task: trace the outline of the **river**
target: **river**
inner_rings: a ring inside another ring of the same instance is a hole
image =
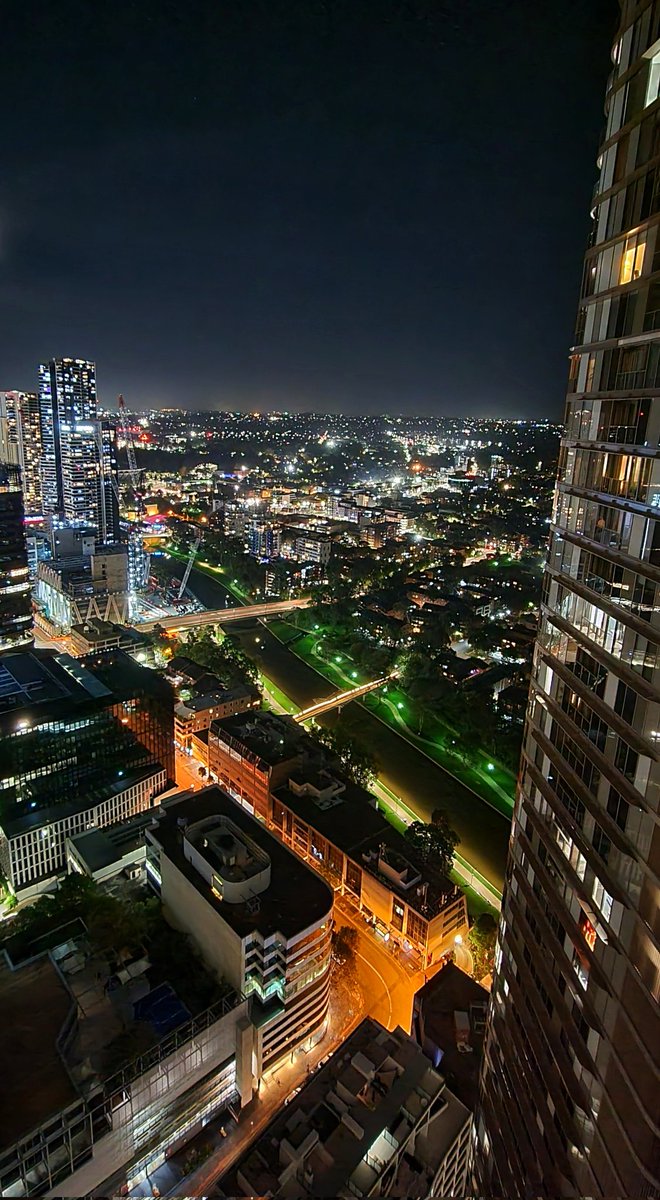
[[[501,891],[506,861],[510,822],[475,793],[419,751],[391,726],[386,725],[359,703],[354,702],[349,709],[352,732],[377,758],[381,780],[424,820],[429,820],[435,808],[444,808],[460,838],[459,853]],[[265,625],[248,618],[245,623],[232,623],[231,631],[265,676],[269,678],[302,709],[332,692],[333,685],[300,659],[271,633]],[[220,581],[194,568],[189,581],[190,590],[205,607],[216,608],[224,606],[228,597],[236,604],[228,590]],[[181,577],[184,566],[170,558],[168,567],[174,577]],[[329,714],[320,720],[331,725],[337,717]]]

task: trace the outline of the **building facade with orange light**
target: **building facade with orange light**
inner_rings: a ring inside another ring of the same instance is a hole
[[[211,775],[235,799],[263,821],[268,821],[270,813],[270,791],[284,783],[301,762],[301,741],[306,735],[290,718],[280,717],[268,712],[255,712],[248,715],[239,714],[222,721],[214,721],[209,729],[207,766]]]
[[[290,774],[286,785],[277,789],[271,799],[270,824],[285,843],[326,877],[338,893],[348,897],[380,937],[414,956],[423,969],[439,961],[468,935],[467,901],[463,892],[429,862],[423,862],[406,839],[381,815],[374,797],[363,789],[323,771],[316,773],[306,770]]]

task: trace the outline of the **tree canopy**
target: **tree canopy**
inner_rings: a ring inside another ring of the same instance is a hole
[[[410,844],[416,849],[422,861],[435,864],[445,875],[449,875],[453,867],[454,850],[461,840],[452,828],[446,815],[442,810],[435,809],[431,823],[414,822],[406,828],[405,835]]]

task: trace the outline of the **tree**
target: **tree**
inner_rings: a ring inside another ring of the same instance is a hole
[[[494,960],[498,926],[496,921],[491,914],[484,912],[475,919],[468,936],[474,963],[475,975],[479,980],[494,971]]]
[[[368,788],[378,774],[378,762],[372,753],[356,738],[345,731],[340,721],[332,730],[322,726],[318,731],[317,736],[336,756],[348,778],[359,786]]]
[[[434,810],[433,816],[439,818],[429,824],[417,821],[406,828],[405,835],[410,844],[416,849],[422,861],[434,863],[444,875],[449,875],[453,867],[454,851],[460,840],[458,836],[450,826],[446,815],[439,810]]]
[[[359,936],[357,929],[351,926],[341,926],[333,931],[332,938],[332,951],[334,959],[341,968],[354,969]]]

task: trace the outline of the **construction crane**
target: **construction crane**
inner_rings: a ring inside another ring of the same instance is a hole
[[[129,415],[125,403],[123,395],[121,393],[118,397],[118,407],[120,426],[126,449],[129,473],[134,490],[139,487],[140,479],[140,473],[138,469],[133,438],[132,430],[129,423]]]
[[[188,560],[180,586],[177,599],[182,600],[196,556],[202,541],[202,534],[197,534],[194,541],[191,546]]]

